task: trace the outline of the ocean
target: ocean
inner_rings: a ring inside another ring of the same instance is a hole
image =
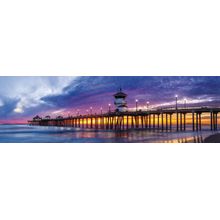
[[[3,143],[202,143],[206,137],[217,132],[211,131],[208,128],[201,131],[195,132],[188,130],[183,132],[169,131],[165,131],[139,130],[117,131],[87,129],[76,128],[60,127],[29,126],[28,125],[0,125],[0,142]]]

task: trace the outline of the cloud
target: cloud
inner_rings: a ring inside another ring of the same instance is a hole
[[[149,101],[151,106],[170,105],[175,105],[175,94],[178,94],[180,104],[185,96],[189,105],[197,104],[204,105],[216,105],[220,103],[220,77],[213,77],[177,76],[173,77],[157,76],[93,76],[71,77],[46,77],[0,77],[0,119],[17,119],[21,118],[25,119],[30,118],[37,114],[43,115],[56,114],[64,114],[67,112],[75,112],[78,108],[82,114],[92,106],[94,111],[98,111],[102,106],[104,111],[108,108],[108,104],[114,102],[113,95],[120,87],[128,94],[127,100],[129,108],[135,107],[135,99],[139,99],[139,105],[142,106],[146,105],[146,101]]]
[[[67,86],[75,77],[31,77],[25,76],[27,77],[0,77],[0,93],[2,98],[0,100],[0,110],[2,114],[0,115],[0,119],[7,117],[14,118],[29,116],[38,111],[46,110],[50,109],[50,106],[42,101],[41,98],[46,95],[57,95],[63,91],[63,88]]]
[[[16,107],[16,106],[19,101],[19,99],[14,99],[1,97],[1,101],[2,105],[0,107],[0,118],[1,118],[5,119],[11,116],[12,114],[13,116],[13,111]]]
[[[57,95],[51,95],[42,97],[42,100],[58,108],[70,108],[68,107],[77,108],[86,108],[92,105],[102,106],[101,105],[107,106],[108,103],[113,101],[112,95],[121,87],[129,94],[127,99],[132,107],[136,98],[143,104],[148,100],[153,104],[157,104],[169,102],[173,103],[175,94],[179,95],[180,99],[184,97],[190,99],[193,105],[193,100],[198,104],[198,99],[206,101],[207,100],[215,100],[219,97],[220,91],[219,85],[220,81],[220,77],[171,77],[163,77],[165,76],[157,77],[153,76],[149,77],[141,76],[134,77],[130,76],[126,77],[121,76],[96,76],[92,77],[79,77],[76,79],[69,85],[63,89],[63,94]],[[204,94],[206,97],[204,100]]]

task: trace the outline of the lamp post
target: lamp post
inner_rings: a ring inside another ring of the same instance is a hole
[[[111,104],[107,105],[109,106],[109,112],[111,112]]]
[[[77,111],[77,115],[79,116],[79,108]]]
[[[88,114],[89,110],[87,109],[86,111],[88,116]]]
[[[178,101],[178,95],[175,95],[176,101],[176,111],[178,108],[178,103],[177,105]]]
[[[135,100],[136,104],[136,113],[138,109],[138,100],[137,99]]]
[[[101,114],[102,116],[102,107],[100,108]]]
[[[90,107],[90,113],[92,116],[92,107]]]
[[[184,107],[186,110],[186,104],[187,100],[188,99],[184,98]]]

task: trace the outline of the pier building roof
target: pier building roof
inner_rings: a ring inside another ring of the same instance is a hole
[[[113,95],[115,98],[124,98],[128,95],[123,92],[122,91],[121,87],[118,93],[117,91],[117,93]]]

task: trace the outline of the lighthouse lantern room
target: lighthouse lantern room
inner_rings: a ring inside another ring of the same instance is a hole
[[[126,112],[127,110],[127,103],[125,99],[126,99],[127,96],[128,95],[123,92],[122,91],[121,87],[118,93],[114,94],[115,99],[114,103],[116,108],[115,111],[118,112]]]

